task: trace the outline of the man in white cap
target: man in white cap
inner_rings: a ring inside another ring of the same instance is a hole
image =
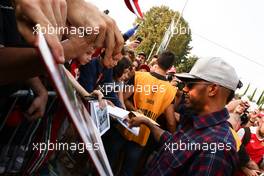
[[[142,123],[148,126],[156,140],[160,143],[161,147],[159,151],[155,153],[146,168],[146,175],[222,175],[232,175],[238,164],[238,159],[236,151],[236,144],[227,121],[229,114],[225,107],[228,101],[232,98],[237,87],[241,86],[239,79],[233,67],[220,58],[212,57],[214,58],[199,59],[195,64],[189,73],[176,74],[185,86],[183,90],[185,95],[184,105],[188,111],[194,112],[189,116],[182,116],[180,124],[177,131],[172,134],[159,128],[151,123],[148,119],[140,117],[135,117],[130,120],[130,126],[137,126]]]

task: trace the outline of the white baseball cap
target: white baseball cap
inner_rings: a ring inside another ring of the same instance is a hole
[[[206,58],[198,59],[194,65],[189,73],[183,73],[175,74],[180,80],[189,79],[202,79],[209,82],[217,84],[234,91],[238,88],[240,88],[242,83],[240,82],[238,77],[234,68],[222,59],[218,57],[209,57],[211,58]]]

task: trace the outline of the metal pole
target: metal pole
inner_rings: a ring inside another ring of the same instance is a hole
[[[147,59],[147,63],[149,61],[150,57],[151,57],[153,52],[155,48],[157,43],[155,42],[149,55]]]

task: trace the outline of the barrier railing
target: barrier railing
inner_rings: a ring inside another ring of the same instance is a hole
[[[49,99],[46,108],[45,116],[34,121],[28,121],[23,114],[23,111],[27,109],[34,98],[34,93],[30,90],[19,90],[8,98],[0,99],[5,106],[1,108],[0,117],[0,174],[7,175],[11,174],[14,175],[22,175],[23,170],[29,159],[31,154],[32,154],[30,148],[31,143],[36,136],[36,132],[39,128],[42,121],[44,119],[49,115],[57,97],[55,92],[51,91],[48,92]]]

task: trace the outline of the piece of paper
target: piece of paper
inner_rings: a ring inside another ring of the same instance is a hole
[[[118,122],[132,133],[137,136],[139,135],[140,127],[133,127],[131,129],[128,125],[127,119],[129,118],[128,115],[131,112],[126,110],[115,106],[113,107],[109,105],[106,107],[108,108],[108,112],[113,118],[117,119]]]
[[[93,119],[96,125],[98,130],[99,130],[101,136],[107,131],[110,129],[110,120],[106,105],[104,108],[100,108],[99,106],[99,102],[97,101],[90,101],[90,106],[92,119]]]
[[[87,150],[100,176],[101,175],[113,175],[108,159],[105,152],[103,144],[101,139],[100,134],[88,112],[80,98],[76,93],[76,92],[68,78],[64,70],[63,65],[55,63],[54,59],[44,37],[40,32],[38,35],[38,48],[41,54],[44,63],[51,79],[58,94],[65,106],[74,124],[84,143],[89,144],[93,144],[97,143],[99,146],[99,150]]]
[[[134,127],[130,128],[128,125],[127,119],[123,119],[117,118],[118,122],[128,130],[132,133],[137,136],[139,135],[140,127]]]
[[[108,113],[112,116],[116,118],[121,118],[123,119],[127,117],[127,116],[130,112],[124,109],[117,107],[118,106],[113,106],[107,105],[108,111]]]

